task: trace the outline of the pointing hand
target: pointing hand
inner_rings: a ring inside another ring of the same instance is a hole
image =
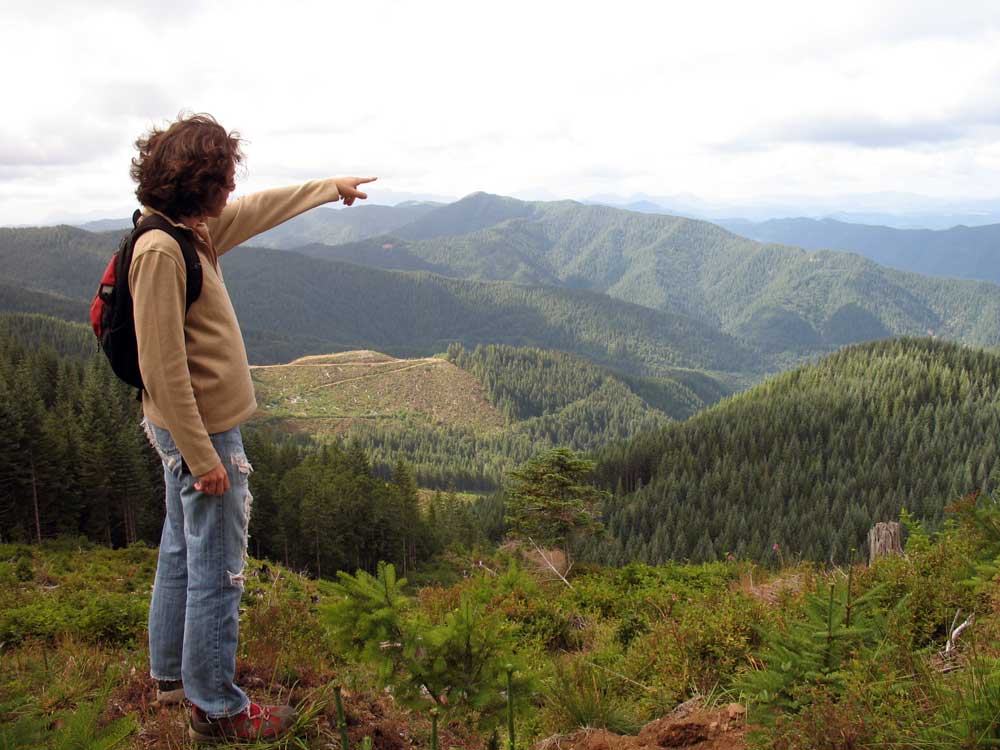
[[[377,177],[344,177],[335,180],[340,196],[346,206],[351,206],[356,199],[367,199],[367,194],[357,189],[359,185],[370,182],[375,181]]]

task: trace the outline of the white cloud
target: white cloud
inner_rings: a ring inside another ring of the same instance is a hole
[[[499,5],[433,0],[424,3],[378,0],[352,5],[323,2],[187,2],[172,4],[118,0],[94,4],[6,0],[0,53],[10,114],[0,124],[0,224],[40,221],[74,205],[77,213],[128,208],[133,188],[127,178],[131,144],[143,130],[186,110],[207,111],[248,138],[248,175],[239,188],[244,191],[332,173],[377,173],[378,189],[459,196],[477,190],[572,197],[601,193],[695,193],[717,200],[751,200],[763,195],[821,194],[907,190],[947,199],[997,194],[995,83],[1000,79],[1000,7],[988,2],[901,0],[825,4],[783,1],[674,3],[508,2]]]

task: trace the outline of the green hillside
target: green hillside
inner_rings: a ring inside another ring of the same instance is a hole
[[[66,297],[59,294],[35,290],[21,286],[18,282],[0,282],[0,310],[9,313],[33,313],[49,315],[69,321],[83,322],[89,319],[89,302],[83,299]],[[93,288],[96,292],[96,283]]]
[[[400,460],[408,462],[421,487],[495,490],[510,467],[558,444],[586,452],[663,425],[670,416],[682,418],[729,393],[726,385],[700,374],[678,371],[675,378],[629,378],[560,352],[492,346],[469,351],[456,343],[448,348],[450,357],[404,360],[372,352],[351,352],[302,358],[287,365],[253,367],[252,373],[260,409],[252,423],[255,428],[318,439],[362,444],[380,476],[388,476]],[[65,473],[61,463],[85,431],[80,408],[97,410],[103,388],[112,395],[103,412],[88,415],[88,425],[105,425],[104,419],[114,420],[124,444],[114,450],[145,453],[133,390],[114,381],[88,327],[38,315],[0,314],[0,390],[30,394],[9,416],[8,433],[22,441],[25,422],[44,422],[44,429],[9,453],[15,465],[24,462],[28,445],[69,442],[61,458],[47,458],[43,498],[50,507],[61,506],[60,487],[69,487],[69,499],[81,491],[74,469]],[[27,524],[23,513],[32,484],[23,467],[16,470],[13,517]],[[508,410],[510,403],[534,403],[519,414]],[[107,487],[106,496],[116,498],[129,487]],[[95,453],[92,460],[110,459],[107,453]]]
[[[117,249],[120,232],[96,234],[68,226],[34,228],[0,228],[0,282],[28,289],[53,293],[72,298],[87,300],[93,297],[103,272],[113,252]]]
[[[242,325],[248,329],[280,331],[327,340],[326,350],[375,349],[399,356],[432,355],[456,341],[470,347],[485,342],[568,351],[625,372],[657,376],[677,367],[725,371],[760,371],[764,363],[757,354],[731,337],[699,321],[634,305],[589,291],[467,281],[420,273],[400,273],[314,259],[287,252],[260,248],[242,248],[223,261],[227,283]],[[254,362],[261,364],[274,363],[264,352],[253,352]]]
[[[411,207],[417,217],[384,235],[337,246],[314,244],[301,248],[310,258],[285,251],[244,248],[224,258],[223,268],[247,334],[248,351],[255,364],[270,364],[324,351],[371,348],[402,356],[427,356],[456,340],[468,346],[491,343],[565,350],[624,372],[661,377],[674,367],[744,374],[743,381],[780,370],[848,344],[899,335],[934,335],[981,347],[1000,344],[1000,287],[983,282],[935,279],[883,268],[857,254],[811,251],[750,241],[709,223],[572,202],[532,203],[478,193],[450,205]],[[87,301],[117,239],[116,233],[93,234],[68,227],[0,230],[0,283],[12,287],[0,296],[5,309],[26,310],[28,292],[42,292]],[[43,298],[39,309],[72,316],[64,300]],[[303,224],[294,236],[315,239],[318,235]],[[308,220],[323,226],[323,213]]]
[[[687,317],[654,311],[587,291],[465,281],[424,274],[403,274],[323,261],[284,251],[245,247],[224,257],[222,268],[244,331],[250,360],[257,365],[285,362],[305,354],[372,348],[402,356],[427,356],[441,351],[454,340],[469,346],[494,343],[567,350],[614,368],[639,375],[659,376],[676,367],[733,372],[760,372],[765,364],[759,355],[727,334]],[[88,304],[119,237],[114,233],[99,235],[68,227],[0,230],[0,310],[46,312],[84,323]]]
[[[809,559],[845,559],[850,547],[860,547],[872,523],[897,518],[903,506],[932,525],[941,524],[943,504],[973,491],[991,490],[1000,484],[1000,356],[929,339],[904,339],[851,347],[811,365],[780,375],[749,391],[732,397],[684,422],[603,451],[599,471],[602,481],[617,492],[605,518],[618,546],[595,551],[606,560],[716,559],[728,553],[765,560],[776,543],[784,555],[801,555]]]
[[[448,358],[483,383],[489,400],[511,420],[526,420],[547,415],[587,398],[609,382],[621,383],[648,405],[676,419],[683,419],[729,394],[731,390],[719,381],[708,378],[700,373],[688,373],[678,370],[663,378],[639,378],[623,375],[595,365],[579,357],[561,352],[497,345],[479,346],[470,351],[456,343],[448,348]]]
[[[713,224],[676,217],[636,213],[603,206],[585,206],[572,201],[530,203],[479,193],[425,215],[420,221],[421,231],[407,232],[408,226],[391,235],[333,248],[305,247],[312,256],[347,259],[380,268],[420,268],[459,278],[551,285],[596,291],[643,306],[688,316],[741,338],[771,355],[775,370],[798,357],[830,351],[842,345],[893,335],[924,335],[927,331],[975,345],[994,345],[1000,336],[1000,288],[989,284],[931,279],[884,268],[856,255],[831,252],[809,252],[791,247],[761,244],[733,234]],[[500,220],[487,226],[484,217]]]
[[[569,354],[537,349],[493,345],[467,350],[460,344],[451,344],[446,358],[399,359],[367,350],[305,357],[285,365],[256,366],[251,370],[260,409],[254,422],[282,432],[363,445],[380,474],[387,475],[401,458],[411,465],[418,483],[423,487],[483,490],[499,488],[503,475],[517,464],[559,444],[587,452],[665,425],[669,416],[684,418],[728,393],[722,384],[707,379],[629,378]]]
[[[49,315],[41,314],[0,313],[0,334],[20,347],[37,350],[49,349],[58,356],[77,361],[87,361],[97,353],[96,339],[90,327],[82,324],[60,320]]]

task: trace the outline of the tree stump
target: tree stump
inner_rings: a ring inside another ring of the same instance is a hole
[[[878,522],[868,532],[869,565],[880,557],[902,554],[901,529],[899,522]]]

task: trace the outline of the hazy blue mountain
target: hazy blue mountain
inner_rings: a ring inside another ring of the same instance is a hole
[[[132,222],[131,217],[117,219],[102,219],[79,224],[73,224],[74,227],[90,232],[98,233],[103,232],[118,231],[123,232],[132,228]]]
[[[856,252],[882,265],[931,276],[975,279],[1000,283],[1000,224],[973,227],[959,226],[944,230],[904,229],[850,223],[829,219],[789,218],[757,223],[740,220],[729,220],[718,223],[733,232],[758,241],[782,243],[815,250],[824,249]]]
[[[439,203],[410,201],[391,206],[359,204],[346,211],[340,208],[320,207],[294,218],[275,228],[256,237],[254,242],[257,246],[281,248],[292,248],[312,243],[341,244],[392,231],[417,219],[443,205]],[[74,226],[90,232],[123,231],[132,227],[131,218],[97,220]]]
[[[643,194],[622,195],[608,194],[591,196],[581,202],[655,213],[679,215],[721,223],[731,220],[761,222],[795,216],[815,218],[830,218],[846,222],[886,226],[902,229],[947,229],[958,225],[977,226],[1000,223],[1000,199],[962,199],[950,201],[905,192],[879,192],[863,194],[849,194],[777,199],[762,198],[751,203],[736,203],[707,199],[685,193],[662,196]]]
[[[360,204],[348,209],[320,207],[292,219],[277,227],[254,238],[255,246],[282,248],[286,249],[313,243],[340,244],[394,231],[437,209],[442,204],[408,202],[392,206]]]

